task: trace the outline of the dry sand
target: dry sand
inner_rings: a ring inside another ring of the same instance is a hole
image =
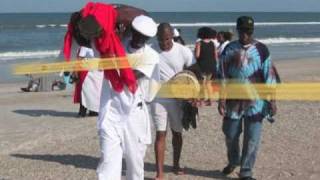
[[[95,170],[98,163],[99,152],[98,139],[96,129],[96,118],[88,118],[80,119],[75,117],[78,106],[72,103],[71,91],[51,92],[25,93],[19,92],[19,88],[26,84],[0,84],[0,180],[17,180],[72,179],[76,180],[83,179],[96,179]],[[279,103],[279,111],[276,117],[276,123],[272,124],[265,122],[260,150],[254,172],[254,176],[258,179],[275,179],[302,180],[309,179],[316,180],[320,179],[320,102],[306,102],[284,101]],[[201,108],[201,118],[198,129],[184,133],[184,145],[181,163],[185,168],[187,175],[177,177],[170,172],[172,161],[172,151],[169,134],[167,143],[166,160],[167,179],[233,179],[237,177],[237,172],[227,178],[222,176],[220,171],[226,164],[226,157],[224,139],[221,129],[221,117],[217,114],[216,106]],[[319,59],[283,61],[276,63],[283,80],[287,82],[299,81],[320,82],[320,63]],[[145,161],[145,175],[147,179],[155,177],[153,146],[149,146]]]

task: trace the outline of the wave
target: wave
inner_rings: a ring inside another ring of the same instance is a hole
[[[259,41],[266,44],[271,45],[283,44],[290,45],[307,45],[313,43],[320,43],[320,38],[294,38],[296,37],[291,38],[279,37],[277,38],[266,38],[256,39]],[[186,46],[190,48],[190,49],[194,49],[195,45],[193,44],[187,44]]]
[[[226,26],[235,26],[236,24],[237,23],[228,22],[212,23],[208,22],[190,23],[176,23],[174,22],[170,24],[175,27],[194,27],[211,26],[217,27]],[[293,26],[302,25],[320,25],[320,22],[255,22],[255,26],[284,26],[289,25]]]
[[[45,25],[36,25],[37,28],[45,28],[47,26]]]
[[[316,43],[320,43],[320,38],[289,38],[280,37],[276,38],[272,38],[260,39],[258,40],[266,44],[305,44]]]
[[[171,25],[175,27],[200,27],[204,26],[219,27],[231,27],[236,25],[236,23],[232,22],[219,22],[215,23],[207,22],[185,23],[176,22],[172,22]],[[314,21],[312,22],[255,22],[255,26],[293,26],[312,25],[320,25],[320,22]],[[67,26],[67,24],[38,24],[36,25],[1,25],[0,28],[24,28],[28,27],[45,28],[66,28]]]
[[[58,25],[54,24],[50,24],[47,26],[52,27],[56,27]]]
[[[37,29],[38,28],[47,28],[62,27],[67,27],[67,25],[65,24],[38,24],[40,25],[35,25]]]
[[[45,50],[43,51],[16,51],[4,52],[0,53],[0,61],[12,60],[23,59],[33,59],[46,58],[44,59],[50,58],[54,58],[58,57],[60,51],[58,50]],[[279,37],[275,38],[263,38],[257,39],[260,41],[266,44],[271,45],[283,44],[288,45],[307,45],[312,43],[316,43],[319,44],[320,42],[320,38],[303,38],[293,37],[289,38],[283,37]],[[192,49],[194,48],[194,44],[187,44],[186,46]]]
[[[44,24],[30,25],[21,24],[17,25],[0,25],[0,29],[17,29],[34,28],[66,28],[67,26],[67,24]]]
[[[52,51],[46,50],[48,51],[30,51],[6,52],[0,53],[0,60],[6,61],[7,60],[25,59],[30,59],[35,58],[33,59],[46,58],[54,58],[58,56],[59,52],[59,50],[50,50]]]

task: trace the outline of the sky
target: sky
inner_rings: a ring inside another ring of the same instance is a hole
[[[113,3],[120,3],[132,5],[142,8],[150,12],[158,12],[203,11],[208,11],[212,12],[219,11],[242,11],[249,12],[247,11],[264,12],[313,12],[320,12],[320,0],[107,0],[100,0],[100,2]],[[80,9],[90,0],[0,0],[0,13],[17,12],[72,12]]]

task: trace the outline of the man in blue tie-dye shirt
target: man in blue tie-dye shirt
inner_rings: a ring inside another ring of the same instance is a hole
[[[240,179],[248,180],[252,179],[252,171],[255,161],[259,145],[262,127],[262,120],[267,116],[276,114],[276,108],[275,101],[271,100],[269,101],[257,98],[253,99],[242,100],[223,98],[227,96],[221,96],[218,109],[220,114],[224,117],[223,126],[223,131],[226,137],[226,141],[228,160],[228,165],[222,170],[225,175],[232,173],[236,166],[240,165]],[[227,45],[220,58],[219,68],[221,76],[221,80],[223,87],[227,83],[233,82],[238,83],[242,83],[248,85],[255,83],[259,83],[272,84],[277,83],[278,75],[275,68],[272,63],[268,49],[264,44],[258,41],[253,38],[254,26],[254,21],[251,17],[243,16],[238,18],[237,23],[237,29],[239,37],[239,40],[234,41]],[[239,138],[244,124],[244,137],[242,153],[240,157]]]

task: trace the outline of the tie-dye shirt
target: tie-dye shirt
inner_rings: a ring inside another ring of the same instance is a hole
[[[226,47],[220,57],[219,62],[219,70],[221,78],[223,83],[229,83],[232,79],[232,82],[248,84],[255,83],[261,83],[272,84],[277,83],[278,75],[274,66],[273,66],[268,48],[262,42],[254,41],[248,45],[243,45],[238,41],[233,41]],[[259,99],[259,95],[257,99],[249,100],[242,100],[226,99],[226,116],[233,119],[237,119],[241,118],[245,116],[250,117],[253,119],[260,120],[264,118],[269,112],[269,107],[267,101]]]

